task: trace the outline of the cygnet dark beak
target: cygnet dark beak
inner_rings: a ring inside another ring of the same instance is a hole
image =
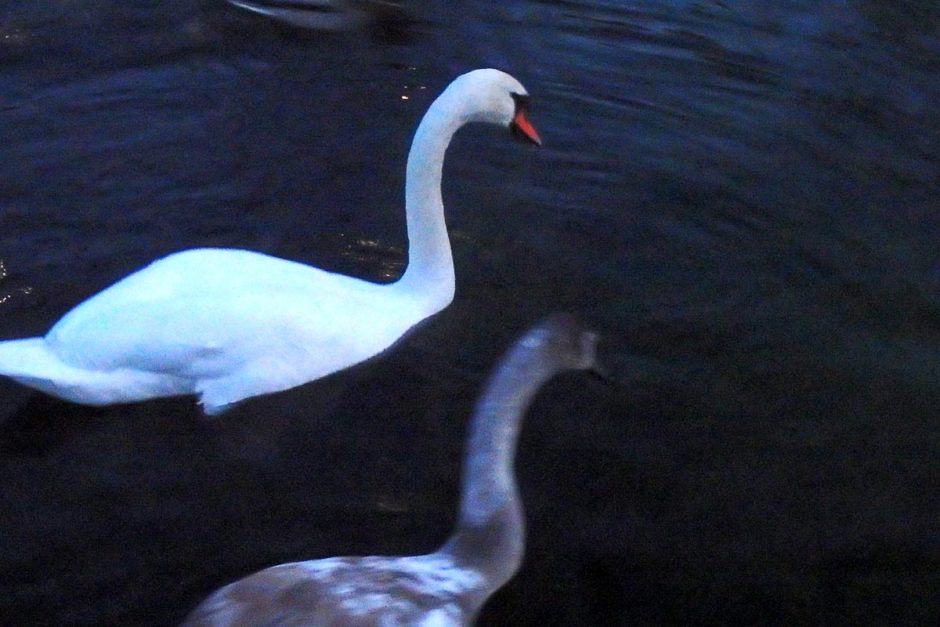
[[[614,378],[607,367],[595,360],[594,364],[585,372],[592,378],[610,385],[619,385],[622,383]]]

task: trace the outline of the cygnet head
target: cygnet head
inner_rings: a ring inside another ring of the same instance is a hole
[[[597,367],[596,357],[597,333],[589,330],[573,315],[560,313],[549,316],[522,339],[523,346],[541,351],[552,358],[560,368],[580,370],[591,370]]]
[[[459,100],[463,103],[464,122],[485,122],[507,127],[519,138],[537,145],[542,145],[540,136],[528,118],[529,94],[523,85],[511,75],[496,69],[478,69],[462,75],[453,81],[446,91],[459,95]]]

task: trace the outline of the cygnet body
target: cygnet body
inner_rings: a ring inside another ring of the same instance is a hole
[[[337,557],[284,564],[268,568],[222,588],[207,598],[186,620],[183,627],[243,627],[266,624],[359,627],[385,625],[438,627],[472,625],[484,602],[516,573],[524,555],[524,517],[513,466],[522,418],[540,387],[562,370],[594,368],[597,337],[570,316],[562,314],[551,316],[519,338],[493,374],[471,420],[464,461],[460,510],[455,531],[439,550],[426,555],[400,556]]]

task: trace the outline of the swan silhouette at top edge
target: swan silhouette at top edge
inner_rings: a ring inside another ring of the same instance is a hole
[[[391,19],[404,13],[400,2],[395,0],[292,0],[288,2],[281,0],[225,0],[230,4],[240,9],[264,16],[286,24],[308,29],[328,31],[339,31],[351,29],[385,18]]]
[[[540,146],[541,140],[527,116],[528,93],[514,77],[495,69],[480,69],[459,76],[432,103],[415,132],[406,167],[406,214],[409,262],[403,276],[391,284],[378,284],[247,250],[207,248],[182,251],[161,258],[84,301],[63,316],[44,336],[0,342],[0,374],[59,398],[88,405],[108,405],[161,397],[196,394],[206,415],[215,415],[249,397],[285,390],[359,363],[387,349],[412,326],[446,307],[454,299],[455,277],[441,194],[442,169],[445,152],[455,132],[468,122],[486,122],[509,127],[514,134]]]
[[[529,330],[511,348],[491,376],[475,410],[468,432],[462,475],[461,499],[456,527],[447,541],[434,553],[410,556],[335,557],[282,564],[262,570],[215,591],[184,620],[184,627],[243,627],[259,625],[356,626],[398,625],[437,627],[472,625],[486,600],[515,575],[523,560],[525,527],[522,504],[513,468],[522,419],[540,388],[558,373],[569,370],[595,370],[598,336],[568,314],[554,314]]]

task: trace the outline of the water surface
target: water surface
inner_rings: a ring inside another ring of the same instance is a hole
[[[447,156],[444,187],[459,282],[455,302],[384,358],[293,391],[250,401],[216,422],[200,419],[188,398],[101,409],[69,406],[0,380],[0,539],[0,616],[9,624],[174,624],[212,589],[273,563],[339,554],[414,553],[435,548],[453,522],[464,425],[486,371],[518,332],[550,310],[574,310],[602,332],[602,357],[624,385],[615,389],[571,374],[548,386],[528,417],[517,462],[529,527],[527,558],[519,576],[486,607],[483,625],[744,624],[924,624],[940,613],[940,470],[938,464],[940,381],[940,132],[935,117],[940,95],[940,10],[932,2],[634,2],[573,0],[421,4],[403,22],[345,34],[305,33],[269,23],[216,2],[12,1],[0,18],[0,339],[41,334],[71,306],[158,256],[195,246],[241,246],[385,282],[400,274],[406,259],[402,206],[404,162],[412,131],[434,95],[461,71],[494,64],[515,74],[534,96],[533,117],[547,146],[529,150],[487,126],[461,130]]]

